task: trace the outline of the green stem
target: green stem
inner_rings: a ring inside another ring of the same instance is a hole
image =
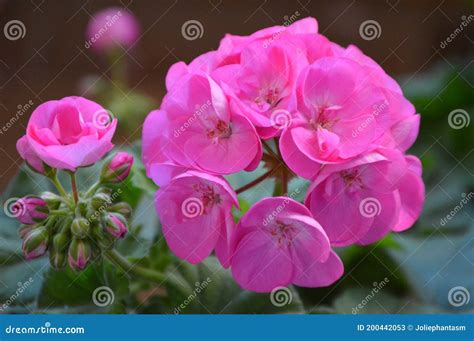
[[[121,268],[124,272],[132,274],[160,285],[166,284],[180,291],[184,296],[188,296],[192,291],[185,285],[175,277],[172,275],[166,275],[163,273],[134,264],[131,263],[124,257],[114,249],[106,250],[105,254],[108,259],[117,266]]]
[[[73,194],[74,202],[74,203],[76,206],[79,200],[78,192],[77,188],[76,177],[74,172],[69,172],[71,179],[71,186]]]
[[[64,198],[68,198],[68,195],[64,188],[60,182],[56,174],[55,175],[49,178],[53,184],[54,184],[58,191]]]
[[[253,187],[267,178],[272,174],[277,167],[271,169],[256,179],[249,183],[243,186],[236,190],[236,193],[239,194]]]
[[[86,197],[90,197],[93,193],[95,193],[98,188],[99,187],[101,183],[98,181],[95,183],[94,183],[86,193],[85,195]]]

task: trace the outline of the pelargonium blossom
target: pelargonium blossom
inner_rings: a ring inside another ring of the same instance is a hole
[[[230,110],[227,97],[218,84],[205,74],[198,73],[186,76],[182,80],[180,88],[168,93],[161,106],[161,110],[153,113],[153,116],[145,121],[143,137],[144,141],[143,156],[148,173],[154,178],[159,178],[167,175],[169,169],[194,169],[218,175],[234,173],[245,169],[250,170],[255,169],[259,162],[262,154],[261,143],[253,125],[246,117]],[[152,174],[153,168],[160,174]],[[161,126],[153,124],[161,122]],[[166,130],[162,132],[164,126]]]
[[[396,150],[380,150],[343,165],[326,166],[315,179],[308,191],[306,203],[317,220],[321,222],[333,246],[346,246],[355,243],[364,245],[372,243],[382,238],[390,231],[401,231],[411,227],[420,214],[424,199],[424,187],[421,177],[421,166],[419,160],[412,156],[404,156]]]
[[[225,262],[228,246],[228,238],[233,229],[234,223],[231,211],[233,206],[239,207],[236,195],[230,186],[223,178],[196,171],[189,171],[175,177],[169,184],[160,188],[155,196],[156,208],[162,223],[164,236],[170,248],[177,256],[194,264],[202,261],[215,249],[219,257]]]
[[[278,287],[293,284],[305,287],[316,287],[327,286],[339,279],[343,272],[343,265],[340,259],[331,249],[328,237],[321,226],[313,217],[308,209],[303,205],[287,197],[264,198],[253,206],[241,219],[231,242],[232,246],[230,265],[234,278],[243,288],[258,292],[269,292]]]
[[[216,50],[204,53],[188,63],[178,62],[171,66],[166,77],[167,93],[159,109],[149,113],[143,127],[143,159],[148,176],[159,186],[155,206],[163,225],[163,232],[171,250],[179,257],[193,263],[201,262],[214,251],[223,267],[230,268],[235,279],[243,288],[259,292],[268,292],[279,286],[294,285],[316,287],[331,285],[343,274],[343,264],[331,248],[357,244],[366,245],[380,240],[391,231],[399,232],[411,227],[420,215],[424,199],[424,187],[421,175],[421,163],[416,157],[404,155],[418,136],[420,118],[413,105],[404,97],[401,87],[378,64],[354,46],[343,48],[319,34],[316,19],[306,18],[295,22],[264,29],[247,36],[225,35]],[[257,201],[235,226],[231,208],[238,205],[236,196],[270,177],[275,179],[274,197]],[[297,175],[312,181],[303,205],[283,196],[288,190],[288,181]],[[262,160],[267,172],[234,191],[222,176],[257,169]],[[182,211],[184,204],[192,204],[192,218]]]
[[[373,149],[373,144],[382,134],[389,124],[388,107],[387,100],[382,91],[378,88],[372,85],[363,68],[349,59],[342,58],[326,57],[318,60],[303,70],[299,77],[295,97],[294,108],[290,109],[295,114],[291,124],[283,133],[280,142],[280,147],[285,161],[291,169],[299,175],[310,179],[315,175],[323,163],[338,163],[346,161]],[[376,115],[372,114],[377,107],[380,112]]]
[[[81,97],[66,97],[59,100],[48,101],[38,106],[33,112],[29,120],[26,134],[17,141],[17,150],[30,166],[40,172],[44,172],[44,164],[54,168],[74,171],[79,167],[88,166],[95,163],[113,148],[112,138],[116,128],[117,122],[103,107],[96,103]]]

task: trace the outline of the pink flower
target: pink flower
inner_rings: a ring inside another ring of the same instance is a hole
[[[210,74],[220,67],[240,63],[242,51],[249,45],[259,45],[265,49],[280,42],[287,42],[291,40],[293,44],[301,44],[300,49],[306,50],[307,55],[313,60],[318,56],[325,55],[332,55],[332,50],[329,41],[322,36],[317,34],[318,28],[318,22],[313,18],[305,18],[294,22],[288,21],[282,26],[274,26],[260,30],[248,36],[239,36],[228,34],[221,40],[219,47],[216,51],[211,51],[203,54],[194,59],[189,65],[181,61],[176,63],[170,67],[166,77],[166,86],[168,91],[177,83],[180,78],[188,74],[200,71]]]
[[[293,171],[299,175],[310,179],[315,175],[323,163],[341,163],[376,148],[373,143],[382,136],[384,130],[388,127],[390,118],[388,112],[389,104],[382,90],[372,85],[361,66],[349,59],[328,57],[318,60],[306,68],[299,77],[296,92],[294,115],[291,126],[283,132],[280,142],[280,147],[284,160]]]
[[[39,197],[30,196],[19,199],[15,202],[10,208],[11,213],[23,224],[30,225],[40,222],[45,219],[48,215],[48,210],[47,203]]]
[[[327,286],[335,282],[343,274],[343,265],[340,259],[331,249],[327,235],[305,206],[287,197],[275,197],[264,199],[257,203],[244,215],[239,223],[232,241],[233,254],[230,261],[233,276],[240,286],[245,289],[260,292],[268,292],[279,286],[287,286],[291,284],[306,287],[320,287]]]
[[[298,41],[284,40],[275,42],[266,47],[258,41],[248,45],[241,53],[240,63],[223,66],[215,70],[212,74],[213,79],[217,80],[230,95],[231,110],[244,114],[257,127],[260,134],[263,138],[270,138],[280,134],[281,129],[285,127],[285,120],[288,125],[291,118],[287,110],[290,99],[293,94],[297,77],[301,69],[308,64],[304,51],[304,47],[298,45]]]
[[[156,208],[162,224],[165,238],[171,250],[179,257],[193,264],[201,262],[215,249],[218,257],[224,261],[227,248],[228,236],[234,225],[231,209],[234,205],[238,207],[237,196],[230,186],[222,177],[214,176],[195,171],[189,171],[176,177],[167,185],[159,189],[156,195]]]
[[[91,47],[98,52],[109,52],[116,48],[121,47],[125,49],[129,48],[139,39],[140,29],[138,22],[134,15],[126,9],[116,7],[112,7],[100,11],[94,14],[87,27],[86,36],[87,40],[85,46],[87,48]]]
[[[421,177],[421,166],[418,160],[413,156],[404,157],[398,150],[379,150],[379,152],[369,154],[345,164],[335,165],[326,165],[318,175],[308,190],[305,202],[317,220],[321,222],[333,246],[344,246],[356,243],[366,245],[381,239],[392,230],[399,231],[409,228],[413,224],[420,214],[424,199],[424,187]]]
[[[112,119],[109,113],[98,104],[81,97],[64,97],[66,98],[46,102],[37,107],[32,114],[28,123],[26,135],[19,139],[17,143],[17,149],[22,158],[35,169],[42,172],[44,163],[54,168],[64,169],[75,171],[78,167],[89,166],[104,156],[114,146],[111,142],[117,123],[117,119]]]
[[[111,183],[118,183],[124,181],[128,176],[131,170],[134,160],[132,155],[126,152],[118,152],[110,161],[104,165],[101,176],[101,181]]]
[[[414,106],[404,97],[401,89],[397,82],[392,78],[373,60],[369,57],[363,54],[356,46],[350,45],[345,49],[334,43],[331,43],[334,56],[347,58],[357,63],[363,68],[367,78],[370,78],[371,82],[383,91],[386,97],[387,101],[384,105],[388,111],[390,118],[390,128],[386,130],[378,143],[389,148],[397,148],[404,152],[414,143],[418,134],[420,121],[420,115],[416,114]],[[374,113],[378,114],[378,110],[374,110]]]
[[[148,174],[158,165],[165,166],[165,170],[158,167],[158,172],[162,171],[164,177],[178,166],[183,170],[190,169],[200,170],[213,174],[221,175],[234,173],[243,170],[252,170],[256,168],[262,156],[262,150],[261,143],[254,128],[247,118],[229,110],[227,98],[221,88],[209,77],[200,73],[185,76],[180,82],[180,87],[169,92],[163,101],[160,112],[152,112],[145,122],[143,133],[144,144],[143,155]],[[153,178],[160,178],[161,175],[149,175]]]

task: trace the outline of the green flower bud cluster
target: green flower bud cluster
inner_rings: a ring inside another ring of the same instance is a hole
[[[49,176],[62,195],[58,195],[50,192],[44,192],[38,197],[22,201],[24,207],[28,208],[28,215],[24,214],[19,220],[23,222],[19,232],[23,242],[23,252],[26,259],[30,260],[45,255],[48,251],[51,265],[55,270],[68,266],[75,270],[83,270],[95,259],[102,256],[104,250],[112,248],[116,240],[125,236],[128,231],[128,222],[133,211],[128,203],[118,201],[122,189],[117,189],[113,192],[108,186],[112,183],[109,176],[105,182],[103,174],[110,169],[110,161],[103,166],[99,181],[86,192],[77,192],[74,177],[73,193],[67,194],[59,182],[54,171]],[[121,180],[126,179],[123,175]]]

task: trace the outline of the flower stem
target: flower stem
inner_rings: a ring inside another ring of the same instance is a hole
[[[60,194],[65,198],[69,197],[65,190],[58,178],[56,174],[48,179],[52,180],[51,181],[55,186]]]
[[[130,263],[129,261],[114,249],[110,249],[105,252],[106,257],[114,264],[122,269],[126,273],[130,273],[134,275],[158,284],[163,286],[163,284],[168,285],[173,288],[179,290],[184,296],[188,296],[192,291],[187,285],[171,274],[165,274],[161,272],[143,267],[135,264]]]
[[[76,177],[74,172],[69,172],[71,179],[71,186],[73,194],[74,202],[77,206],[79,199],[77,188]]]
[[[253,187],[261,182],[270,176],[274,171],[277,167],[275,167],[266,172],[262,175],[256,179],[249,183],[241,187],[236,190],[236,193],[239,194]]]

